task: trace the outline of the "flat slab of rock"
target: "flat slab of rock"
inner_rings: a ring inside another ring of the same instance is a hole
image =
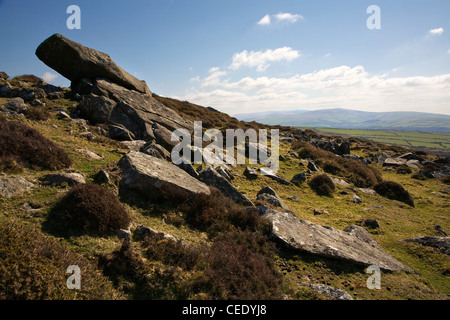
[[[450,237],[419,237],[415,238],[401,240],[407,242],[412,242],[425,246],[433,247],[437,249],[443,253],[447,255],[450,255]]]
[[[40,44],[36,51],[37,57],[47,65],[58,72],[65,77],[75,83],[86,77],[89,78],[106,78],[126,88],[143,93],[152,94],[145,82],[136,78],[121,68],[113,61],[109,55],[84,46],[65,37],[59,34],[54,34]]]
[[[49,174],[44,177],[44,181],[50,184],[51,185],[55,185],[59,186],[65,183],[66,183],[70,186],[74,186],[80,184],[85,184],[86,182],[84,177],[82,174],[74,172],[59,172],[57,173]]]
[[[370,265],[376,265],[382,269],[392,271],[399,271],[403,270],[409,272],[413,271],[409,268],[384,251],[365,229],[355,225],[351,225],[343,231],[329,227],[324,227],[305,220],[302,220],[289,213],[269,209],[264,213],[262,217],[273,224],[272,238],[291,249],[307,252],[330,258],[334,258],[365,266]]]
[[[144,195],[150,195],[164,187],[170,185],[190,193],[204,193],[209,195],[210,191],[207,185],[191,176],[183,170],[173,164],[161,159],[150,156],[140,152],[131,151],[121,158],[118,165],[122,170],[122,178],[120,182],[120,187],[138,192]]]
[[[5,198],[10,198],[14,196],[19,195],[33,188],[35,185],[24,178],[22,177],[0,177],[0,196],[7,197]]]

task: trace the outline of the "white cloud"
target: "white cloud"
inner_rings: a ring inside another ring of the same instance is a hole
[[[444,31],[444,28],[440,27],[442,28],[437,28],[429,30],[428,34],[429,33],[431,35],[442,35]]]
[[[279,21],[285,21],[293,23],[297,22],[298,20],[302,20],[304,19],[302,15],[298,14],[284,13],[281,12],[273,16]]]
[[[450,54],[450,49],[448,49],[447,53]]]
[[[195,76],[197,77],[192,77],[190,80],[190,82],[200,82],[200,76]]]
[[[270,15],[265,15],[261,20],[257,22],[257,24],[262,25],[270,25],[271,21]]]
[[[296,50],[289,47],[284,47],[273,50],[269,49],[265,51],[249,51],[245,50],[239,53],[234,53],[232,63],[229,68],[233,70],[237,70],[243,66],[252,67],[256,67],[257,71],[264,71],[270,66],[269,62],[274,62],[285,61],[289,62],[300,57],[300,53]]]
[[[332,54],[331,53],[327,53],[323,56],[326,58],[328,58],[332,56]]]
[[[369,74],[363,66],[339,66],[333,68],[325,69],[303,74],[298,74],[288,77],[246,77],[232,81],[221,77],[226,73],[216,68],[210,69],[210,76],[202,81],[201,89],[190,90],[188,94],[178,99],[187,100],[202,105],[210,105],[217,109],[233,114],[239,113],[276,110],[289,110],[300,109],[311,110],[329,108],[345,108],[372,111],[423,111],[448,114],[448,104],[450,100],[450,74],[444,74],[435,76],[389,77],[389,74]]]
[[[45,82],[50,83],[58,77],[58,76],[59,75],[48,72],[45,72],[42,77],[42,78]]]
[[[298,14],[286,13],[280,12],[280,13],[273,15],[266,14],[262,19],[257,22],[258,25],[270,25],[272,21],[272,18],[279,22],[283,22],[294,23],[298,21],[299,20],[303,20],[304,18],[302,15]]]

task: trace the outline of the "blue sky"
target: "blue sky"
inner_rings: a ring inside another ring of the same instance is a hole
[[[42,63],[34,54],[38,44],[54,33],[60,33],[73,40],[108,54],[124,69],[146,82],[154,93],[213,107],[230,114],[275,110],[345,108],[372,111],[421,111],[450,114],[450,1],[438,0],[392,0],[386,1],[342,0],[318,1],[284,0],[146,0],[118,1],[113,0],[63,1],[0,0],[0,30],[2,42],[0,53],[0,70],[12,76],[31,73],[46,79],[56,85],[69,86],[70,82]],[[81,30],[70,30],[66,27],[67,7],[73,4],[81,8]],[[365,22],[371,15],[365,12],[370,5],[377,5],[381,11],[381,30],[369,30]]]

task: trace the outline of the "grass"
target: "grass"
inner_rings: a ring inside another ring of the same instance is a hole
[[[325,133],[362,138],[368,140],[390,145],[397,145],[409,148],[438,151],[450,153],[450,134],[444,133],[435,133],[400,131],[370,130],[352,129],[313,128],[321,133]]]
[[[306,182],[295,187],[282,185],[267,177],[260,176],[255,180],[247,180],[243,175],[245,166],[235,166],[232,170],[236,175],[232,184],[254,201],[259,190],[265,186],[271,186],[296,216],[324,226],[329,226],[342,230],[350,224],[358,224],[363,219],[376,219],[381,227],[377,229],[368,229],[374,239],[390,254],[416,271],[416,274],[382,272],[381,290],[369,290],[366,286],[367,275],[362,267],[335,260],[274,248],[270,249],[260,245],[261,238],[247,235],[253,230],[233,230],[232,226],[242,223],[237,220],[227,221],[228,230],[208,229],[218,221],[223,224],[223,216],[205,215],[198,223],[186,223],[187,213],[182,207],[160,206],[152,202],[145,206],[123,203],[132,220],[131,230],[141,224],[174,236],[208,254],[213,246],[212,237],[226,245],[216,245],[217,260],[187,259],[177,245],[169,244],[149,252],[143,243],[132,242],[132,248],[123,247],[118,237],[113,234],[92,235],[86,234],[61,237],[49,233],[43,227],[53,207],[68,192],[68,188],[39,185],[39,179],[51,171],[24,167],[20,175],[37,183],[38,187],[25,194],[8,199],[0,198],[0,227],[3,235],[14,233],[18,245],[24,248],[31,243],[50,243],[52,248],[84,263],[96,275],[91,284],[103,284],[110,294],[107,298],[198,299],[249,297],[254,290],[267,293],[262,298],[279,297],[279,292],[270,290],[275,287],[292,299],[323,299],[327,298],[297,284],[300,282],[323,283],[346,290],[356,299],[449,299],[450,289],[448,278],[450,258],[434,249],[399,241],[403,239],[421,236],[438,236],[433,226],[440,224],[445,231],[450,230],[449,195],[442,191],[449,186],[443,181],[432,179],[422,180],[410,179],[419,170],[413,169],[411,175],[385,171],[375,165],[369,166],[379,171],[384,181],[393,181],[403,186],[411,195],[415,204],[414,208],[396,200],[360,192],[356,186],[352,187],[363,201],[359,204],[352,203],[351,190],[337,184],[333,197],[318,196]],[[78,125],[56,117],[56,107],[61,106],[72,109],[74,101],[63,99],[56,101],[46,101],[51,118],[39,120],[13,120],[37,130],[46,138],[59,145],[72,159],[72,169],[85,174],[89,183],[100,169],[113,168],[125,150],[109,139],[88,141],[77,134],[85,130]],[[238,258],[232,264],[256,285],[258,279],[251,278],[266,267],[264,275],[281,273],[281,282],[274,286],[271,278],[248,291],[239,291],[218,262],[227,248],[234,248]],[[66,280],[65,270],[57,259],[52,258],[48,268],[38,269],[49,284]],[[301,160],[290,157],[280,163],[279,176],[287,180],[307,169]],[[84,148],[103,155],[101,160],[89,160],[75,150]],[[90,291],[75,298],[103,299],[101,292]],[[42,265],[42,260],[30,253],[28,265]],[[244,266],[241,253],[261,267],[255,270],[254,265]],[[280,154],[286,155],[293,145],[282,142]],[[128,264],[137,273],[130,275],[119,272]],[[72,299],[73,295],[54,291],[53,297]],[[40,288],[34,296],[26,292],[21,296],[31,298],[44,297]],[[328,211],[330,215],[313,215],[314,208]],[[30,268],[22,268],[20,272],[30,272],[23,279],[35,277]],[[27,201],[38,210],[30,211],[22,208]],[[367,155],[366,150],[352,150],[352,154]],[[11,266],[3,264],[9,279]],[[99,263],[103,256],[110,269]],[[15,251],[6,253],[15,260]],[[299,200],[289,200],[290,196],[297,196]],[[341,195],[340,191],[348,191],[348,195]],[[229,125],[225,118],[223,125]],[[38,289],[43,285],[36,283]],[[181,268],[177,265],[182,260]]]

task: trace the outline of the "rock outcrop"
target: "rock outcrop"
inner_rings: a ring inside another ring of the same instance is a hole
[[[19,195],[35,187],[35,185],[22,177],[11,176],[9,177],[0,177],[0,196],[8,198]]]
[[[47,65],[58,72],[62,75],[76,84],[84,78],[106,78],[128,89],[135,90],[142,93],[151,94],[151,92],[144,81],[139,80],[121,68],[106,54],[84,46],[76,42],[70,40],[59,34],[54,34],[39,45],[36,51],[37,57]]]
[[[193,123],[179,116],[177,112],[165,106],[153,97],[145,82],[137,79],[122,69],[106,54],[84,46],[68,39],[61,35],[55,34],[40,44],[36,51],[36,55],[47,65],[72,81],[71,87],[74,94],[79,96],[80,102],[77,109],[80,116],[94,123],[104,123],[110,126],[110,137],[117,140],[135,140],[156,141],[170,151],[177,142],[171,141],[171,132],[177,129],[184,129],[193,132]]]
[[[416,243],[421,245],[426,246],[432,247],[437,249],[441,252],[447,255],[450,255],[450,237],[431,237],[427,236],[425,237],[421,237],[408,239],[404,239],[403,241]]]
[[[334,258],[362,265],[376,265],[382,269],[392,271],[403,271],[412,272],[412,270],[388,254],[380,247],[376,241],[372,239],[369,233],[361,227],[355,225],[351,225],[343,231],[329,227],[323,227],[305,220],[302,220],[287,212],[281,212],[269,209],[261,216],[266,220],[271,222],[273,226],[271,237],[282,244],[291,249],[307,252],[330,258]]]
[[[210,194],[209,186],[194,178],[184,171],[171,163],[164,160],[153,157],[140,152],[131,151],[121,158],[118,165],[122,172],[122,178],[120,182],[120,189],[132,190],[144,196],[150,196],[155,193],[161,192],[161,189],[170,186],[191,193],[201,193]]]

